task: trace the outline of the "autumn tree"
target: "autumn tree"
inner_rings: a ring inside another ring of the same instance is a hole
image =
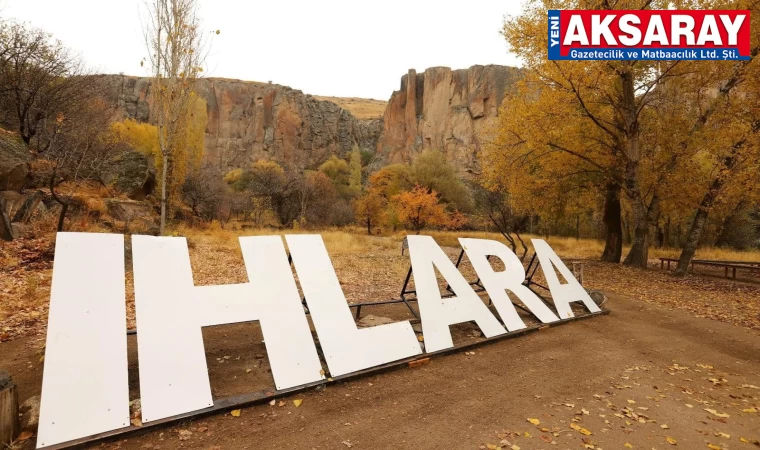
[[[604,216],[608,232],[605,259],[611,261],[619,259],[621,245],[618,210],[620,193],[624,193],[632,214],[633,240],[624,263],[644,267],[647,263],[651,228],[659,222],[666,185],[681,161],[695,152],[690,137],[692,132],[708,125],[713,109],[710,101],[691,124],[681,114],[675,117],[664,113],[663,108],[684,94],[674,82],[700,68],[680,61],[550,61],[546,58],[547,40],[546,9],[668,9],[672,3],[632,0],[599,4],[583,0],[543,1],[535,0],[528,4],[522,15],[504,24],[504,35],[512,49],[525,63],[525,75],[505,102],[496,144],[487,153],[484,166],[491,181],[496,182],[506,174],[519,171],[548,182],[564,180],[581,189],[589,189],[607,193]],[[720,94],[714,100],[732,91],[746,69],[725,61],[723,67],[736,67],[737,72],[719,80],[713,79],[712,87]],[[689,6],[716,7],[718,2],[691,2]]]
[[[186,170],[186,160],[180,161],[182,154],[176,150],[187,146],[186,141],[193,108],[195,81],[201,73],[204,55],[204,45],[197,15],[197,0],[152,0],[149,6],[149,19],[145,26],[144,32],[152,79],[150,92],[152,97],[152,117],[158,129],[158,137],[161,154],[161,212],[160,233],[164,233],[166,222],[170,180],[181,178],[175,175]],[[173,183],[178,190],[181,183]]]
[[[192,214],[205,220],[218,219],[222,217],[221,212],[225,207],[229,207],[230,198],[228,187],[225,183],[221,171],[213,167],[205,167],[194,171],[185,178],[181,191],[183,200],[191,209]]]
[[[78,112],[71,111],[71,116],[58,115],[51,130],[45,130],[52,135],[47,142],[44,158],[52,163],[48,186],[53,200],[61,206],[57,227],[57,231],[63,231],[67,212],[75,196],[84,185],[100,179],[100,172],[106,169],[123,149],[119,142],[110,139],[109,126],[114,110],[101,99],[94,99],[81,105]]]
[[[444,225],[447,223],[447,215],[443,205],[440,203],[438,194],[434,191],[430,191],[426,188],[417,185],[410,191],[405,191],[393,197],[398,209],[399,220],[411,227],[417,234],[427,226]]]
[[[521,244],[522,253],[521,260],[527,253],[528,249],[521,235],[521,230],[523,223],[527,221],[527,217],[522,215],[518,214],[514,207],[511,195],[502,187],[494,187],[491,189],[483,188],[478,190],[476,196],[476,200],[479,207],[490,223],[505,239],[510,246],[513,252],[517,253],[517,242]]]
[[[368,235],[372,235],[372,227],[377,225],[382,219],[385,208],[387,204],[387,200],[378,192],[374,190],[370,190],[365,193],[365,195],[355,200],[354,205],[355,214],[358,221],[362,224],[366,226]]]
[[[426,149],[412,161],[407,177],[410,183],[422,186],[439,193],[441,201],[449,205],[451,210],[456,209],[467,212],[471,211],[473,206],[472,194],[468,188],[456,172],[456,168],[446,160],[445,156],[441,151]]]
[[[11,129],[18,130],[21,139],[41,152],[45,151],[50,142],[50,134],[38,136],[55,127],[54,123],[59,116],[70,117],[81,110],[80,106],[101,94],[99,90],[102,86],[97,77],[90,76],[81,60],[60,42],[53,39],[49,34],[26,25],[11,22],[0,25],[0,123]]]
[[[352,149],[349,159],[349,182],[348,191],[351,197],[355,197],[360,196],[362,189],[362,155],[358,145],[355,144]]]

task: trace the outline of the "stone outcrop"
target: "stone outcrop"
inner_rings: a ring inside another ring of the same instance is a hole
[[[305,168],[314,168],[334,154],[345,157],[356,144],[363,150],[377,154],[375,165],[408,162],[424,149],[441,150],[460,172],[478,172],[477,154],[496,117],[505,92],[520,75],[519,69],[504,66],[488,65],[459,70],[442,67],[430,68],[419,74],[412,70],[401,79],[401,89],[392,94],[382,119],[358,119],[347,110],[330,101],[321,100],[291,88],[274,84],[212,78],[199,80],[197,90],[206,101],[208,119],[205,139],[204,160],[224,170],[245,167],[260,159],[274,160],[282,164]],[[115,75],[107,77],[112,98],[119,106],[123,116],[142,121],[150,121],[149,93],[150,79]]]
[[[462,172],[479,172],[477,156],[484,138],[494,123],[506,91],[520,76],[520,69],[503,66],[490,65],[486,66],[474,66],[468,69],[455,70],[445,67],[430,68],[419,74],[412,70],[401,79],[401,89],[392,94],[383,118],[383,131],[377,145],[377,153],[387,163],[409,162],[417,154],[425,149],[440,150]]]
[[[20,138],[15,134],[0,128],[0,190],[20,191],[24,186],[29,175],[31,156],[26,146]]]
[[[210,78],[199,80],[196,90],[206,101],[208,119],[206,129],[204,160],[223,169],[246,167],[260,159],[274,160],[287,165],[291,164],[304,168],[313,168],[334,154],[346,156],[356,144],[362,149],[374,152],[382,127],[380,119],[359,120],[346,110],[334,103],[320,100],[291,88],[274,84]],[[123,115],[141,121],[150,121],[149,92],[151,81],[147,78],[120,76],[108,76],[112,98],[118,103]]]

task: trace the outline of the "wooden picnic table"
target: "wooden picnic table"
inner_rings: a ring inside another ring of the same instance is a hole
[[[725,277],[729,279],[729,270],[731,270],[731,278],[736,279],[736,274],[738,269],[745,269],[751,272],[756,272],[760,273],[760,262],[744,261],[731,261],[713,260],[695,259],[691,261],[691,268],[693,269],[695,265],[723,268]],[[677,263],[680,259],[676,258],[659,258],[661,265],[661,270],[667,263],[667,270],[670,270],[671,262]]]

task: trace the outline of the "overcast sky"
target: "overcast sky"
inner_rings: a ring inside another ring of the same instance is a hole
[[[508,54],[505,42],[499,33],[504,15],[518,14],[522,0],[475,0],[454,2],[446,0],[385,0],[369,2],[360,0],[199,0],[202,26],[209,31],[219,29],[221,34],[213,37],[208,62],[209,76],[276,82],[316,95],[366,97],[387,100],[392,91],[399,88],[400,77],[411,67],[420,71],[433,66],[464,68],[477,64],[516,65],[516,59]],[[146,55],[142,38],[141,12],[145,0],[0,0],[0,17],[26,21],[51,33],[81,55],[94,70],[105,73],[147,74],[138,62]]]

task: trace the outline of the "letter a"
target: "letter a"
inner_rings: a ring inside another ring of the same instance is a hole
[[[425,341],[426,351],[431,352],[453,347],[453,343],[449,327],[451,325],[471,321],[475,321],[487,338],[506,333],[505,329],[494,316],[447,256],[430,236],[407,236],[410,255]],[[434,268],[439,270],[454,292],[457,297],[442,298]]]

